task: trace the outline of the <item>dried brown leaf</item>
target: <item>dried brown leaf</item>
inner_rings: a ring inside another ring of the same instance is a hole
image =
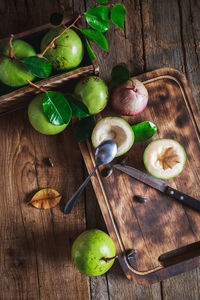
[[[28,203],[28,204],[32,204],[35,207],[41,209],[49,209],[55,207],[60,201],[62,197],[57,191],[51,188],[45,188],[47,189],[42,189],[36,193]]]

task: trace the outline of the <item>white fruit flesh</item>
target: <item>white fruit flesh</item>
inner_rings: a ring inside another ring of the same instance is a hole
[[[93,131],[92,136],[92,141],[93,145],[95,148],[99,145],[104,141],[109,140],[113,140],[117,145],[118,149],[117,156],[119,156],[125,153],[130,149],[133,144],[134,140],[134,134],[131,127],[126,121],[121,118],[117,117],[107,117],[98,122]]]
[[[186,156],[184,149],[179,143],[171,139],[160,139],[156,140],[149,144],[144,153],[144,163],[146,168],[149,173],[155,177],[165,179],[169,179],[178,175],[182,170],[185,164]]]

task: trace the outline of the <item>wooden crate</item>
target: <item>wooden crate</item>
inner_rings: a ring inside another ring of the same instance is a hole
[[[84,44],[85,52],[83,60],[78,67],[68,71],[59,72],[53,71],[51,76],[46,79],[33,81],[39,86],[41,86],[47,90],[55,90],[59,88],[60,91],[70,79],[78,78],[82,76],[98,74],[99,70],[97,59],[91,60],[86,47],[86,41],[84,37],[80,36]],[[19,88],[12,88],[0,83],[0,115],[19,109],[27,105],[30,99],[32,99],[34,95],[38,94],[40,92],[32,86],[26,86]],[[56,27],[49,23],[44,25],[43,25],[21,33],[15,35],[15,39],[21,39],[26,41],[30,43],[39,54],[40,50],[40,42],[45,33],[50,29]],[[71,24],[75,20],[77,16],[73,17],[71,13],[65,17],[62,23],[65,24]],[[0,43],[5,41],[9,39],[9,37],[3,39],[1,39]],[[88,44],[89,48],[90,46],[89,42]]]

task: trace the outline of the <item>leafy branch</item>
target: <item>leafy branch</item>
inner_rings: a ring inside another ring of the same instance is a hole
[[[104,34],[109,30],[110,26],[110,20],[114,24],[122,29],[124,28],[125,16],[126,10],[124,4],[107,4],[107,0],[99,0],[98,3],[101,4],[105,4],[107,5],[99,5],[95,7],[88,10],[81,15],[79,15],[72,24],[67,27],[65,27],[63,31],[50,42],[43,51],[43,52],[37,55],[39,57],[43,57],[47,50],[51,48],[55,47],[54,43],[56,39],[58,39],[67,30],[72,27],[77,29],[81,31],[81,33],[91,40],[98,44],[104,51],[108,52],[108,43],[106,38]],[[82,16],[86,17],[85,18],[87,23],[91,28],[87,28],[81,29],[75,25]]]
[[[99,45],[104,51],[108,52],[108,42],[104,34],[109,30],[110,26],[110,20],[117,26],[123,29],[124,28],[125,14],[126,11],[124,5],[120,4],[106,4],[109,2],[106,0],[98,0],[99,5],[95,7],[88,10],[82,14],[79,14],[75,20],[67,27],[63,25],[64,28],[62,32],[52,39],[52,41],[47,45],[43,51],[35,56],[27,57],[23,59],[17,59],[14,53],[13,48],[13,41],[15,35],[11,34],[9,42],[9,54],[1,53],[3,55],[19,61],[23,64],[25,68],[29,71],[35,76],[39,78],[48,78],[52,71],[52,66],[48,59],[44,57],[45,53],[51,48],[54,48],[55,46],[54,42],[65,33],[68,29],[73,28],[80,31],[85,37]],[[90,28],[86,28],[80,29],[76,24],[84,15],[86,21]]]

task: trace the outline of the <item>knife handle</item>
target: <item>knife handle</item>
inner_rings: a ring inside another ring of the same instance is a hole
[[[185,204],[196,210],[200,212],[200,201],[199,201],[194,198],[182,193],[177,190],[170,187],[167,187],[165,193],[171,197],[176,199],[177,200],[178,200],[184,204]]]

